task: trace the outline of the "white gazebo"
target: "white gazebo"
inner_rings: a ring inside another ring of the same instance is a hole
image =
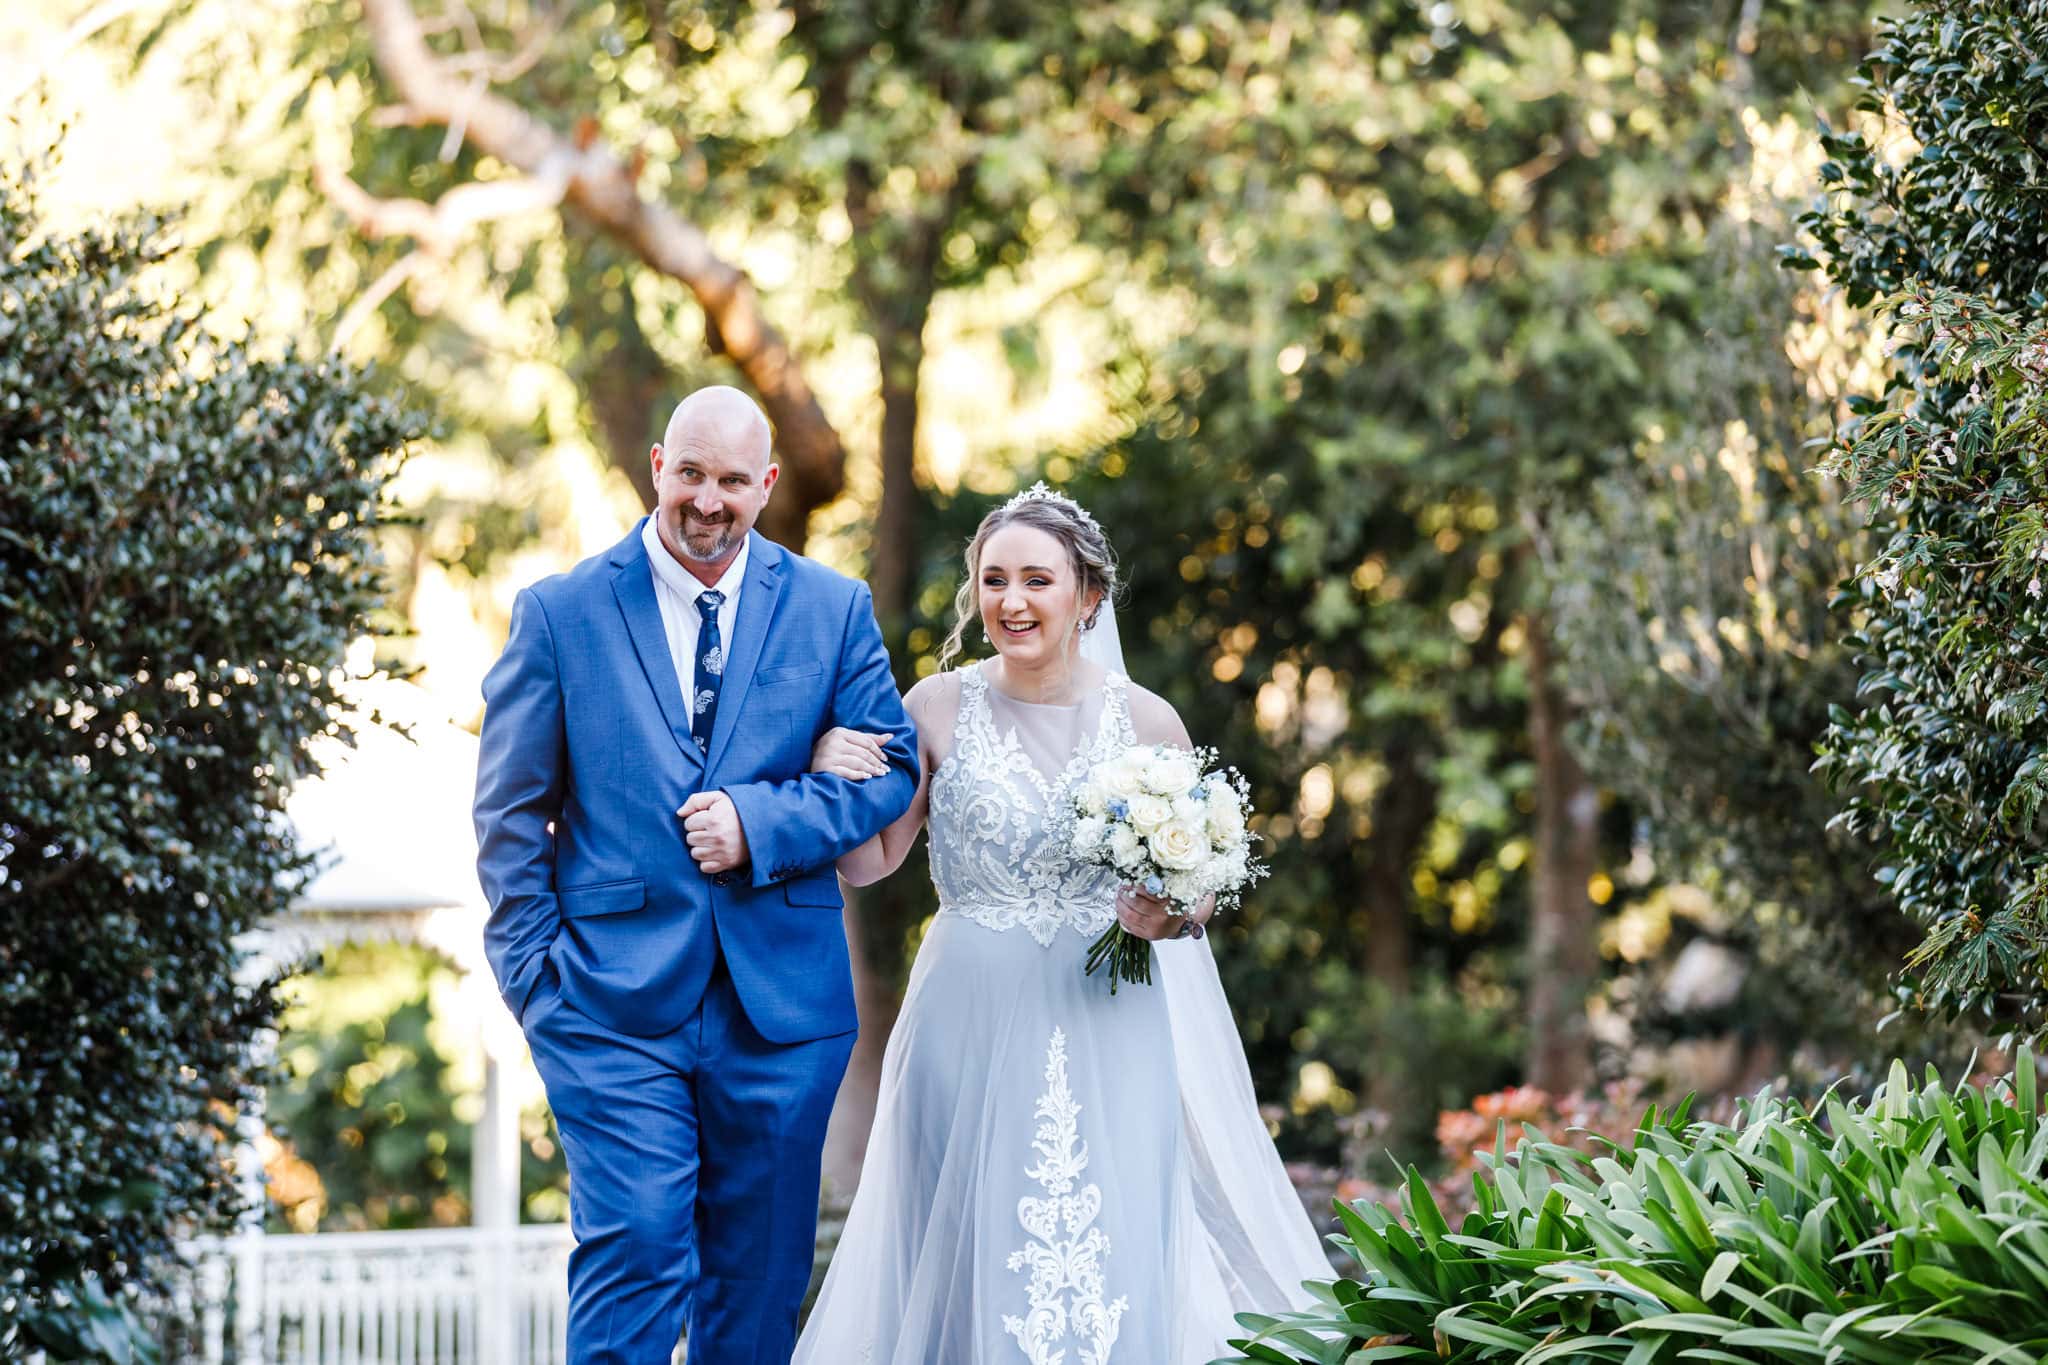
[[[371,939],[423,944],[449,957],[461,972],[461,1020],[476,1030],[484,1060],[483,1108],[474,1140],[471,1227],[391,1232],[265,1235],[258,1188],[251,1225],[235,1237],[195,1243],[191,1321],[197,1356],[208,1362],[426,1362],[533,1365],[562,1360],[569,1228],[560,1224],[519,1226],[519,1110],[537,1087],[518,1028],[500,1001],[483,955],[484,905],[475,871],[476,842],[469,815],[477,764],[476,738],[450,722],[426,692],[407,683],[382,679],[356,688],[357,744],[321,743],[313,753],[321,771],[294,786],[286,807],[300,847],[318,854],[317,872],[284,918],[251,941],[253,975],[302,962],[322,946]],[[251,1148],[245,1152],[248,1179],[260,1186],[261,1166]]]

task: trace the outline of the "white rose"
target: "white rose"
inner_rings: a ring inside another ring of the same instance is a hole
[[[1189,795],[1184,794],[1172,800],[1174,819],[1186,821],[1199,827],[1206,825],[1207,815],[1207,804]]]
[[[1109,833],[1111,856],[1119,869],[1131,869],[1141,864],[1144,858],[1144,847],[1138,835],[1127,824],[1118,824]]]
[[[1128,752],[1107,764],[1099,771],[1103,789],[1109,798],[1129,799],[1141,793],[1145,787],[1137,758]]]
[[[1141,793],[1129,798],[1129,820],[1139,834],[1149,836],[1173,819],[1174,813],[1172,805],[1162,797],[1148,793]]]
[[[1076,849],[1082,852],[1092,852],[1100,846],[1107,834],[1107,822],[1099,816],[1088,816],[1076,822],[1074,834],[1074,844]]]
[[[1193,761],[1184,751],[1164,750],[1152,756],[1145,765],[1144,774],[1145,786],[1154,793],[1169,797],[1178,796],[1188,791],[1196,782],[1200,775]]]
[[[1166,822],[1148,836],[1149,846],[1160,867],[1173,871],[1187,871],[1199,866],[1209,854],[1208,843],[1200,829],[1190,823],[1175,819]]]
[[[1241,838],[1246,830],[1245,816],[1237,791],[1225,783],[1218,782],[1211,785],[1207,802],[1207,821],[1212,835],[1220,841],[1231,841]]]

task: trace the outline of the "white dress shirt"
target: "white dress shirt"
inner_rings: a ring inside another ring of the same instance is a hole
[[[642,537],[649,559],[661,618],[681,691],[687,707],[693,695],[697,647],[702,624],[696,598],[707,589],[701,581],[675,559],[660,538],[652,515],[643,522]],[[724,594],[717,615],[720,642],[730,657],[736,613],[750,549],[750,541],[743,539],[739,550],[712,590]]]

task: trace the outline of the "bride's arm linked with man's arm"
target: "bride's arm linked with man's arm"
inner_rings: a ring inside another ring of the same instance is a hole
[[[929,705],[935,679],[926,679],[913,686],[904,698],[904,706],[917,732],[919,780],[907,810],[869,840],[841,855],[836,864],[839,875],[852,886],[867,886],[879,881],[900,867],[914,845],[927,817],[929,788],[934,762],[930,747]],[[819,737],[814,746],[810,770],[862,782],[888,771],[884,748],[892,736],[835,726]]]

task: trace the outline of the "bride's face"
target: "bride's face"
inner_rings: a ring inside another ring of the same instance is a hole
[[[1053,535],[1036,527],[1011,522],[992,533],[982,547],[978,572],[979,610],[987,636],[1006,661],[1038,668],[1065,654],[1073,646],[1078,625],[1088,604],[1082,600],[1079,578],[1066,547]]]

